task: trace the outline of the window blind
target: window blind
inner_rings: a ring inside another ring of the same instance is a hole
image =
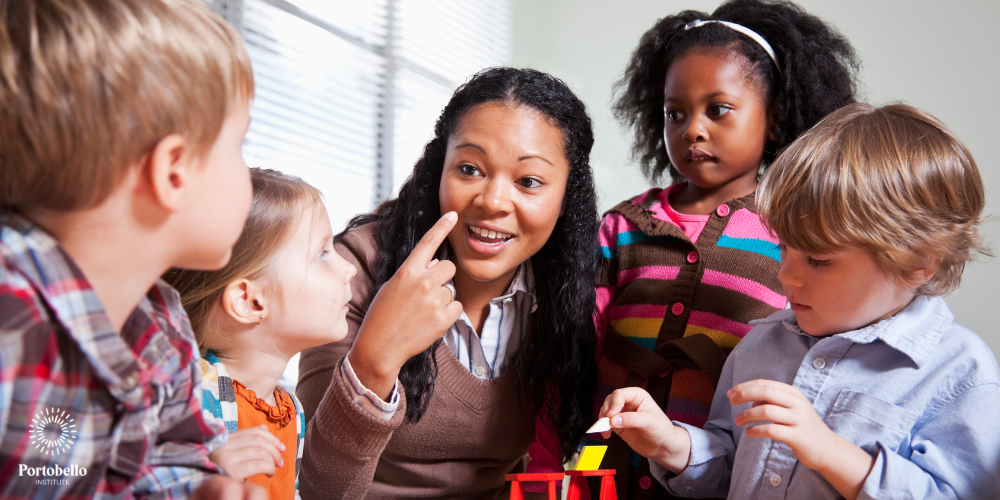
[[[236,26],[245,39],[253,65],[257,87],[250,128],[243,148],[248,165],[276,169],[303,178],[322,191],[335,231],[339,231],[351,216],[371,210],[379,201],[395,195],[433,134],[434,122],[455,88],[484,67],[504,64],[510,56],[510,16],[508,0],[208,0],[212,7]]]

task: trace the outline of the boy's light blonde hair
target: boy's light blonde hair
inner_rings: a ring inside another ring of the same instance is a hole
[[[161,138],[176,132],[193,144],[191,155],[203,155],[214,143],[231,104],[240,99],[253,99],[254,84],[250,61],[244,43],[235,30],[199,0],[1,0],[0,5],[0,208],[70,210],[91,207],[102,202],[122,179],[129,166],[151,150]]]
[[[850,246],[866,249],[886,276],[902,284],[912,279],[912,271],[923,267],[934,271],[933,277],[916,290],[919,295],[944,295],[958,287],[964,267],[975,250],[985,254],[978,231],[986,197],[978,168],[967,148],[940,121],[922,110],[901,103],[879,107],[863,104],[852,104],[832,113],[792,143],[771,166],[758,187],[756,201],[763,220],[788,247],[819,254]]]
[[[243,232],[234,246],[228,264],[220,270],[208,271],[172,269],[162,277],[180,293],[183,306],[188,315],[199,346],[202,352],[213,347],[212,339],[208,338],[208,326],[216,305],[221,303],[222,294],[230,283],[239,279],[260,280],[268,291],[279,297],[282,291],[273,285],[275,278],[272,274],[270,264],[274,256],[294,233],[297,221],[308,213],[310,208],[321,202],[322,196],[318,190],[300,178],[269,169],[251,168],[251,180],[253,188],[253,198]]]

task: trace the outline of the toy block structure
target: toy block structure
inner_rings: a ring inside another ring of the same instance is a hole
[[[561,473],[531,473],[507,474],[504,479],[511,482],[510,500],[523,500],[522,482],[544,481],[548,483],[548,500],[558,500],[556,482],[563,480],[565,476],[591,477],[596,476],[602,476],[600,494],[598,500],[618,500],[614,481],[615,469],[598,469],[608,446],[585,446],[581,452],[574,469]],[[571,481],[567,493],[568,500],[580,500],[582,493],[578,485]]]
[[[509,474],[505,475],[505,481],[512,481],[510,496],[510,500],[523,500],[523,491],[521,485],[522,482],[539,482],[544,481],[548,483],[548,500],[558,500],[556,484],[556,481],[562,481],[564,477],[564,473],[520,473],[518,474]]]

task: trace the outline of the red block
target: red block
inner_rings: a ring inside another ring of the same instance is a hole
[[[574,476],[585,477],[602,476],[600,494],[598,500],[617,500],[617,495],[614,481],[615,469],[601,469],[599,470],[570,470],[565,472],[565,475],[573,477]],[[580,500],[582,494],[576,483],[571,481],[567,493],[567,500]],[[514,497],[512,492],[512,500]]]
[[[548,496],[549,500],[558,500],[556,486],[556,481],[562,481],[564,477],[564,473],[521,473],[517,474],[509,474],[505,475],[505,480],[512,482],[511,487],[510,500],[523,500],[523,493],[520,482],[537,482],[546,481],[548,484]]]

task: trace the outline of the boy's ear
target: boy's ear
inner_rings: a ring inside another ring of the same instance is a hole
[[[231,282],[225,289],[222,296],[222,306],[226,314],[238,322],[245,324],[259,323],[265,320],[269,312],[267,300],[262,287],[253,281],[242,279]]]
[[[926,266],[914,269],[910,274],[907,285],[914,288],[919,287],[931,279],[937,271],[941,263],[941,257],[934,257],[927,260]]]
[[[190,158],[190,146],[185,138],[179,134],[171,134],[159,140],[153,148],[144,159],[145,178],[148,180],[150,193],[154,201],[166,209],[172,212],[180,209],[184,189],[187,185],[192,169]]]

